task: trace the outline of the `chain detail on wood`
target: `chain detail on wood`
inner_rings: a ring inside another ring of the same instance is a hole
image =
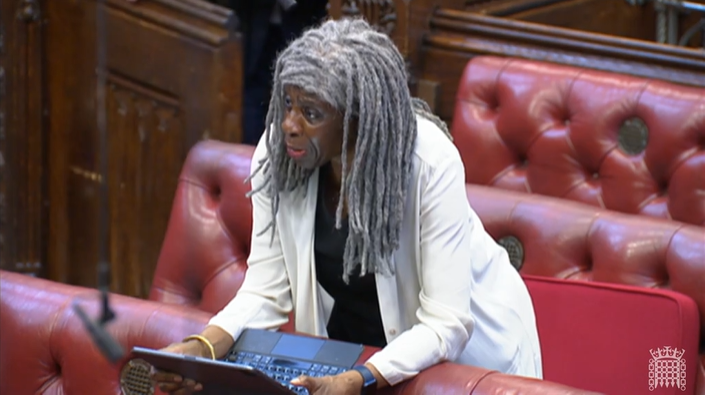
[[[362,17],[372,25],[384,33],[391,35],[396,26],[397,18],[396,9],[393,0],[344,0],[342,7],[342,13],[344,17]]]

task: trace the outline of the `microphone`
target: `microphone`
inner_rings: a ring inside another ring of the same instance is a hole
[[[106,359],[112,364],[114,364],[121,360],[125,354],[123,347],[107,332],[105,325],[116,317],[109,304],[109,294],[108,290],[107,279],[109,268],[107,264],[102,263],[99,270],[100,274],[100,279],[99,283],[101,302],[101,315],[95,323],[85,312],[78,303],[74,302],[72,307],[88,332],[94,343],[98,348]]]
[[[106,330],[101,322],[93,322],[78,304],[73,304],[73,309],[84,324],[84,326],[89,333],[94,343],[98,348],[106,359],[113,365],[122,359],[125,353],[123,348]]]

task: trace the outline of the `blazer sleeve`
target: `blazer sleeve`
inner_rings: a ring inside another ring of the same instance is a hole
[[[474,320],[470,313],[473,253],[471,237],[476,216],[472,215],[465,189],[464,169],[459,156],[448,156],[440,165],[426,169],[420,180],[422,187],[420,203],[419,277],[420,281],[419,306],[416,313],[419,323],[402,333],[368,360],[391,385],[395,384],[412,377],[424,369],[443,361],[457,359],[466,346],[474,327]]]
[[[288,315],[293,308],[288,276],[281,247],[278,228],[274,229],[274,236],[272,240],[272,228],[261,234],[272,219],[271,200],[264,191],[260,191],[251,196],[253,219],[250,254],[248,260],[248,266],[243,283],[236,295],[227,305],[210,320],[209,325],[218,326],[230,334],[236,339],[245,327],[263,329],[276,329],[288,322]],[[258,145],[253,156],[251,172],[256,169],[261,159],[266,156],[265,134]],[[261,171],[251,179],[252,191],[263,185],[264,177]]]

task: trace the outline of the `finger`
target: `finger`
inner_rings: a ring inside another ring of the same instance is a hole
[[[173,373],[161,371],[154,371],[151,375],[152,380],[156,382],[163,383],[161,382],[168,383],[180,383],[184,380],[181,376]]]
[[[194,380],[190,379],[186,379],[183,383],[183,388],[186,390],[191,391],[187,393],[201,391],[203,388],[202,384],[197,382]]]
[[[184,381],[183,386],[188,389],[196,389],[196,386],[200,385],[200,383],[197,383],[195,380],[191,379],[187,379],[185,380]]]
[[[320,386],[319,379],[304,375],[303,375],[294,379],[289,382],[293,385],[302,386],[306,388],[311,392],[316,390]]]
[[[158,387],[162,392],[167,393],[173,393],[183,388],[181,384],[175,383],[160,383],[159,382]]]

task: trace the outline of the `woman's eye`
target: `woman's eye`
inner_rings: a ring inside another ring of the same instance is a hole
[[[305,111],[305,115],[309,121],[315,121],[321,118],[320,114],[316,111],[310,109],[306,109]]]
[[[291,108],[291,100],[289,96],[285,96],[284,101],[285,106],[287,109]]]

